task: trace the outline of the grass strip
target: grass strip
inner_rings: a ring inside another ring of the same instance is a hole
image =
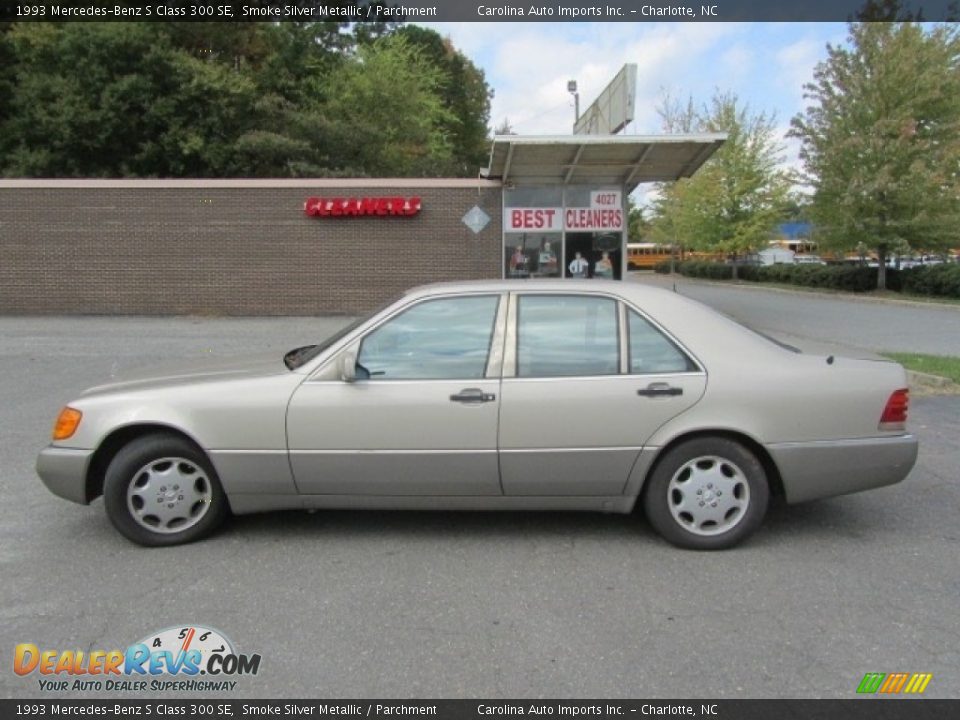
[[[883,352],[882,355],[896,361],[909,370],[947,378],[960,385],[960,357],[931,355],[926,354],[895,352]]]

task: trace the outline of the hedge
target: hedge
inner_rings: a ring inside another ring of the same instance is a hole
[[[903,290],[907,292],[924,295],[960,298],[960,264],[952,263],[935,265],[918,266],[900,271],[900,282]]]
[[[877,285],[877,268],[854,265],[807,265],[776,264],[767,266],[745,265],[738,267],[738,277],[744,281],[782,283],[808,287],[856,292],[865,292],[875,290]],[[902,270],[887,269],[887,289],[925,295],[960,298],[960,264],[951,263],[916,267]],[[733,279],[732,265],[707,261],[685,261],[676,264],[676,269],[681,275],[716,280]],[[668,273],[670,269],[669,261],[655,266],[655,272]]]

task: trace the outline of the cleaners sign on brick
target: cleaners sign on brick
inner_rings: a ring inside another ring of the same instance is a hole
[[[421,197],[354,197],[350,198],[338,197],[329,198],[311,197],[304,202],[304,211],[306,215],[316,217],[398,216],[412,216],[418,214],[421,208]]]

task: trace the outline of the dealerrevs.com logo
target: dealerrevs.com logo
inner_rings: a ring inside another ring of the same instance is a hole
[[[149,635],[123,650],[73,650],[41,649],[34,643],[17,644],[14,655],[14,673],[24,677],[36,675],[40,691],[73,691],[78,690],[118,692],[161,691],[233,691],[239,682],[233,677],[257,675],[262,657],[258,654],[239,654],[225,634],[214,629],[198,625],[171,627]]]

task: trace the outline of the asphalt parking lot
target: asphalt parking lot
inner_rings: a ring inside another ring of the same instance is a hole
[[[217,358],[248,352],[280,352],[334,330],[346,319],[102,318],[0,318],[0,489],[4,501],[0,507],[0,645],[5,655],[0,683],[2,697],[43,697],[35,676],[20,678],[10,670],[14,644],[25,642],[56,649],[120,649],[161,628],[195,622],[223,630],[243,652],[263,655],[260,675],[242,679],[230,697],[826,697],[851,698],[864,672],[931,672],[927,697],[960,697],[960,622],[956,607],[960,592],[960,485],[960,397],[918,397],[911,406],[911,425],[921,438],[920,462],[906,482],[891,488],[794,507],[774,506],[761,532],[738,550],[713,554],[678,551],[662,542],[640,517],[564,514],[327,512],[270,514],[237,518],[211,540],[180,548],[146,550],[128,543],[108,525],[100,500],[85,508],[56,498],[43,488],[32,467],[59,407],[79,391],[115,373],[171,359]],[[115,697],[117,693],[64,692],[55,697]]]
[[[876,299],[847,293],[820,293],[781,288],[771,289],[751,283],[710,282],[676,275],[662,275],[649,272],[629,273],[628,280],[672,289],[721,311],[759,331],[785,338],[851,347],[876,352],[886,351],[927,353],[937,355],[960,355],[960,305]]]

